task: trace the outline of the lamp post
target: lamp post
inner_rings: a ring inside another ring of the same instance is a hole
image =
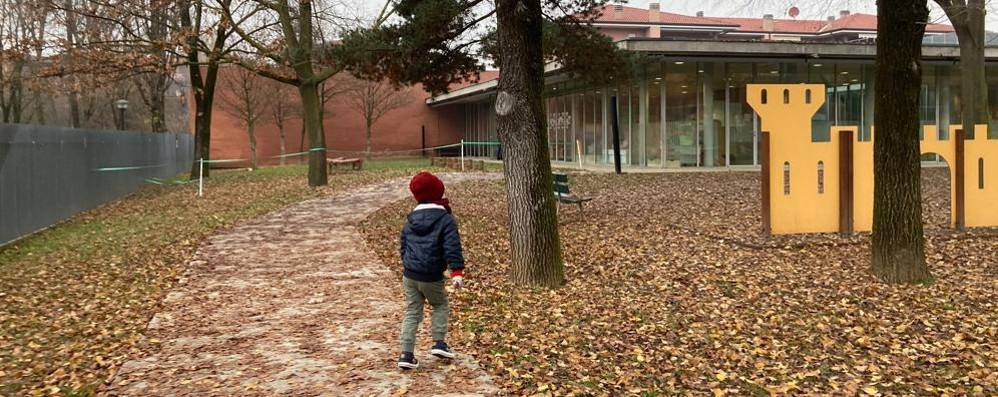
[[[128,108],[129,104],[128,100],[124,99],[119,100],[115,101],[115,106],[118,111],[119,117],[118,116],[119,121],[118,130],[125,130],[126,126],[125,113]]]

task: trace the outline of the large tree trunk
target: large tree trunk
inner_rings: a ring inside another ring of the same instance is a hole
[[[321,106],[317,84],[313,82],[303,83],[298,87],[302,102],[304,118],[303,122],[309,141],[309,165],[308,182],[310,187],[322,186],[327,184],[326,159],[324,136],[321,115]]]
[[[921,44],[928,15],[927,0],[893,0],[878,2],[878,39],[875,82],[878,91],[875,102],[874,169],[874,215],[872,239],[872,272],[887,283],[910,283],[929,282],[932,278],[925,261],[924,242],[921,206],[919,120],[919,98],[921,79]]]
[[[195,61],[189,64],[192,81],[201,83],[194,83],[195,115],[194,161],[191,168],[190,179],[196,179],[200,173],[198,159],[210,160],[211,126],[212,121],[214,94],[217,85],[218,71],[219,66],[217,60],[209,60],[206,72],[202,79],[200,65],[196,62],[197,53],[191,54]],[[210,167],[204,167],[204,178],[210,177]]]
[[[544,87],[542,41],[542,13],[540,0],[497,0],[498,34],[501,56],[497,106],[499,137],[507,154],[505,169],[512,262],[511,280],[517,285],[557,287],[563,282],[563,267],[556,208],[553,192],[550,160],[548,156],[543,103],[541,95]]]
[[[299,152],[305,152],[306,132],[306,124],[304,121],[304,112],[302,112],[302,121],[300,135],[300,141]],[[305,159],[309,158],[306,156],[299,156],[299,158]]]
[[[962,127],[965,133],[965,137],[974,137],[974,124],[988,124],[988,98],[984,59],[985,23],[985,0],[965,0],[961,1],[945,0],[935,0],[942,8],[952,24],[960,45],[961,97],[961,105]]]
[[[960,48],[960,59],[962,98],[962,120],[965,137],[974,137],[974,124],[988,124],[988,96],[984,57],[984,40],[985,32],[983,3],[979,8],[968,7],[966,25],[956,29]]]

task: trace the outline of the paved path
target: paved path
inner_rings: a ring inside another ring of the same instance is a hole
[[[149,325],[147,335],[153,344],[144,354],[124,364],[106,392],[112,395],[145,396],[203,396],[224,395],[363,396],[422,395],[469,396],[494,394],[497,390],[486,373],[466,353],[449,363],[423,353],[420,370],[404,373],[396,368],[399,323],[402,312],[401,284],[368,247],[355,224],[374,211],[407,195],[407,181],[398,180],[310,201],[268,215],[212,237],[199,249],[194,262],[164,302],[164,311],[156,314]],[[486,175],[459,174],[444,178],[450,183]],[[423,324],[419,349],[429,346],[428,324]]]

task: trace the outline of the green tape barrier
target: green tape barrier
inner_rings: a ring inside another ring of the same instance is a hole
[[[158,178],[144,178],[143,180],[148,183],[159,185],[173,184],[174,185],[183,185],[192,183],[197,181],[197,179],[184,181],[178,180],[169,181],[164,179]]]
[[[465,141],[462,143],[466,144],[485,145],[499,145],[502,143],[498,141]]]
[[[308,152],[296,152],[298,153],[293,153],[275,156],[273,157],[276,158],[283,158],[300,156],[305,155],[310,153]]]
[[[104,167],[96,168],[95,171],[100,172],[128,171],[133,170],[153,168],[157,168],[166,166],[166,164],[158,164],[160,165],[142,166],[135,166],[113,167]]]
[[[240,162],[249,161],[246,159],[231,159],[209,160],[205,160],[201,159],[203,160],[197,160],[195,161],[206,163],[225,163]]]

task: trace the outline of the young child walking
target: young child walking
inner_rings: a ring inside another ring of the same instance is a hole
[[[449,267],[451,271],[451,283],[456,289],[463,286],[462,272],[465,267],[457,224],[451,213],[448,200],[444,198],[445,187],[441,180],[429,172],[421,172],[414,176],[410,183],[410,191],[418,204],[409,215],[401,233],[400,253],[404,268],[403,281],[406,309],[401,328],[401,354],[397,366],[404,370],[418,368],[418,361],[414,356],[416,334],[423,317],[424,301],[432,305],[431,334],[434,344],[430,353],[438,358],[450,359],[456,356],[445,342],[448,317],[448,302],[443,272]]]

